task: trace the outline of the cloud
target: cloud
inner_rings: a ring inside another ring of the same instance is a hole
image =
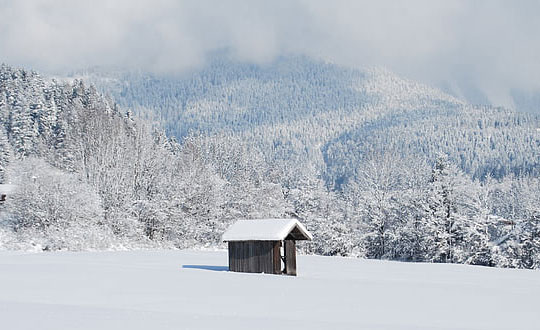
[[[66,71],[93,65],[119,65],[155,71],[181,71],[201,65],[205,54],[216,49],[227,48],[240,59],[258,63],[272,60],[276,56],[286,54],[303,54],[327,59],[339,64],[361,67],[384,66],[407,77],[446,88],[459,95],[475,94],[478,100],[487,99],[496,104],[512,106],[510,91],[516,89],[532,92],[540,90],[540,21],[536,16],[540,9],[540,3],[536,1],[352,1],[286,0],[266,1],[249,0],[243,1],[106,0],[81,1],[65,0],[0,1],[0,61],[15,65],[23,65],[50,72]]]

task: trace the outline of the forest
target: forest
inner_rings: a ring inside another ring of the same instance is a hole
[[[235,219],[298,217],[314,235],[314,241],[299,245],[303,253],[423,262],[460,263],[511,268],[540,268],[540,117],[501,108],[471,105],[435,89],[396,76],[384,69],[356,70],[303,58],[282,58],[265,65],[238,64],[219,57],[203,69],[178,77],[128,72],[105,73],[98,70],[75,73],[69,78],[48,78],[30,70],[0,66],[0,181],[17,187],[0,207],[0,249],[57,250],[130,249],[152,247],[179,248],[222,247],[221,235]]]

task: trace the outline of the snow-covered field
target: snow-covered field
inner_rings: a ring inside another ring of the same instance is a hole
[[[128,252],[42,253],[32,254],[0,252],[0,329],[12,330],[21,329],[43,330],[48,329],[146,329],[365,329],[540,329],[540,271],[494,269],[459,265],[403,263],[328,257],[298,256],[299,277],[226,272],[227,252],[173,251],[132,251]]]

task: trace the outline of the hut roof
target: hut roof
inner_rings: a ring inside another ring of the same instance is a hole
[[[223,241],[276,241],[288,239],[301,240],[312,240],[312,236],[302,224],[297,219],[259,219],[257,220],[240,220],[233,224],[225,233],[222,238]]]

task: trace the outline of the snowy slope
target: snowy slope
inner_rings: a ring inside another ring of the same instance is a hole
[[[248,329],[474,329],[539,329],[538,300],[540,293],[540,273],[536,271],[511,270],[442,264],[416,264],[328,257],[300,256],[298,261],[299,277],[232,273],[226,271],[227,252],[161,251],[133,251],[129,252],[104,252],[27,254],[4,252],[0,253],[0,329],[22,329]]]

